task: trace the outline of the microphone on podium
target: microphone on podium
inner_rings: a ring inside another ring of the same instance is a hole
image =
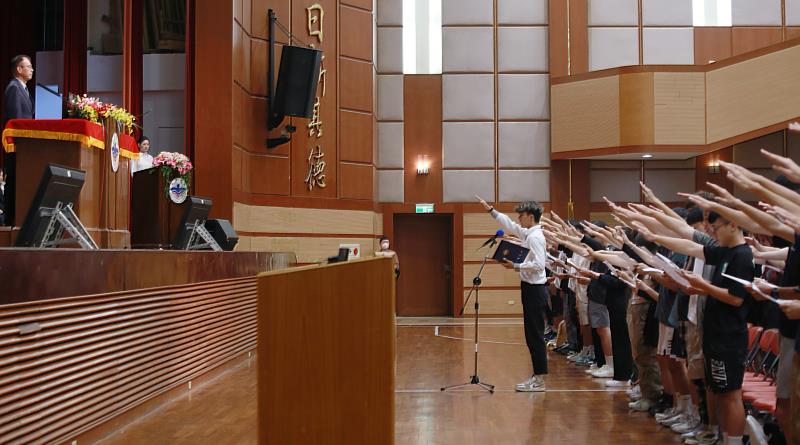
[[[496,231],[495,235],[494,235],[484,242],[480,247],[481,248],[482,248],[488,245],[490,248],[492,247],[497,243],[497,239],[503,236],[505,232],[501,229],[500,229]]]

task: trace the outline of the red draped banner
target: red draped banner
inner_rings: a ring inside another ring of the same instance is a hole
[[[79,142],[90,148],[105,149],[104,136],[104,129],[102,125],[81,119],[34,120],[21,119],[13,119],[8,122],[2,134],[2,143],[6,152],[15,152],[14,137],[57,140]],[[119,132],[120,156],[136,160],[139,156],[138,146],[132,136]]]

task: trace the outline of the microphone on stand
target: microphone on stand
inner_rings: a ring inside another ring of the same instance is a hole
[[[487,240],[481,245],[479,249],[484,247],[488,245],[490,248],[494,246],[497,242],[497,239],[503,236],[504,236],[504,232],[502,229],[498,229],[495,234]]]

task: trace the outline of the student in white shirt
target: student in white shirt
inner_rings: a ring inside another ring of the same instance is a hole
[[[483,206],[508,234],[517,237],[525,248],[530,249],[523,263],[512,263],[508,260],[502,265],[507,268],[512,268],[520,274],[525,336],[533,366],[533,375],[528,379],[516,385],[516,390],[522,392],[545,392],[545,383],[542,376],[548,373],[547,351],[544,339],[544,322],[545,312],[548,306],[549,294],[545,269],[546,255],[546,241],[539,221],[544,209],[538,202],[532,201],[519,204],[515,209],[518,214],[519,223],[515,223],[506,215],[498,212],[481,198],[477,197]]]

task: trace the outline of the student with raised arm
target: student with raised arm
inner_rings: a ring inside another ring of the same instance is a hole
[[[720,247],[703,246],[692,241],[655,235],[642,226],[640,233],[649,240],[673,250],[704,260],[707,264],[717,266],[710,283],[694,273],[683,273],[695,292],[709,296],[704,312],[703,333],[703,350],[705,357],[705,367],[706,381],[714,394],[720,415],[720,425],[726,445],[741,445],[745,421],[741,390],[748,338],[746,317],[753,300],[742,285],[723,277],[723,273],[752,282],[754,275],[753,255],[746,243],[741,228],[713,212],[709,216],[710,229],[719,242]]]
[[[502,266],[519,272],[521,280],[521,297],[523,309],[525,338],[530,353],[533,370],[531,377],[516,385],[515,390],[522,392],[545,392],[545,382],[542,376],[548,373],[547,351],[544,339],[544,319],[549,297],[545,268],[546,260],[546,242],[542,228],[539,224],[543,209],[537,201],[521,202],[516,208],[519,223],[514,222],[508,216],[499,212],[477,195],[476,197],[482,205],[507,233],[517,237],[529,251],[523,263],[513,263],[506,259]]]

